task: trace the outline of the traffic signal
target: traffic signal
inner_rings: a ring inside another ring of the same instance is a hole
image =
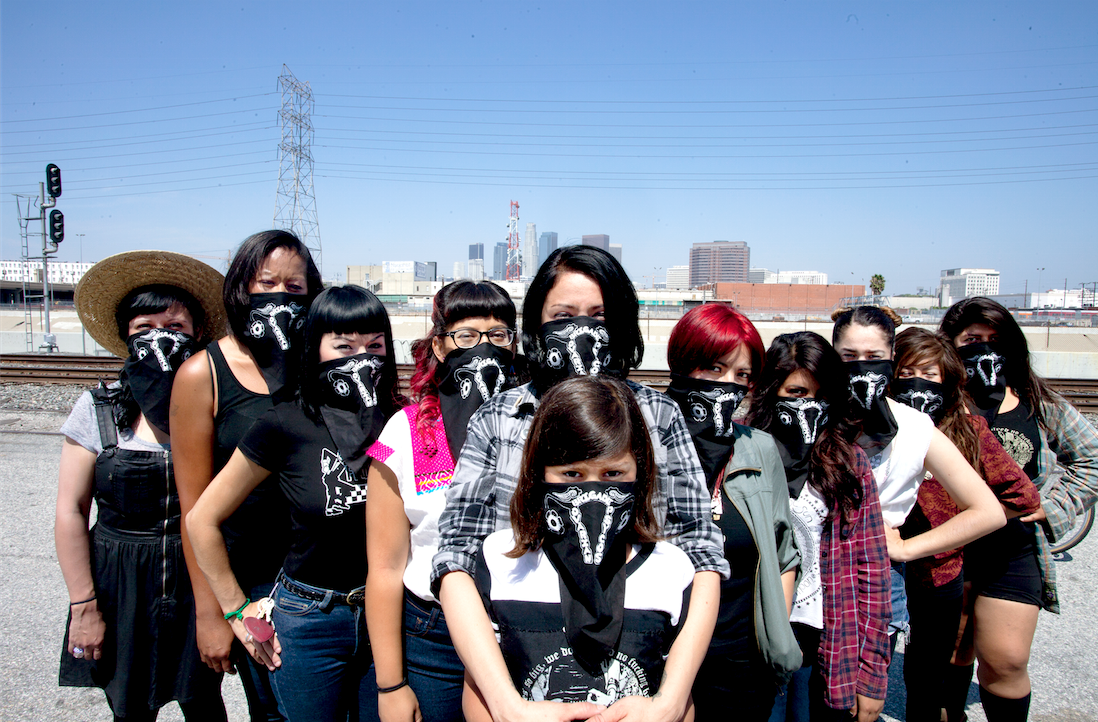
[[[49,238],[54,244],[62,242],[64,238],[64,220],[63,213],[59,210],[54,209],[49,213]]]
[[[59,167],[55,164],[51,163],[46,166],[46,186],[49,196],[56,198],[62,195],[61,173]]]

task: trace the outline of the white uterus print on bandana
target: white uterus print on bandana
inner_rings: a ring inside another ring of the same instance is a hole
[[[828,420],[826,403],[812,399],[802,398],[794,402],[784,401],[777,401],[776,408],[780,423],[789,426],[795,426],[800,429],[803,441],[806,445],[814,444],[821,428],[826,426]]]
[[[876,399],[884,395],[890,377],[876,372],[868,371],[863,373],[855,374],[850,376],[850,387],[856,400],[865,410],[869,410]]]
[[[600,565],[604,557],[608,533],[613,528],[615,512],[625,509],[617,523],[617,531],[621,531],[630,521],[629,507],[633,497],[614,488],[609,488],[604,491],[583,491],[575,487],[570,487],[564,491],[547,493],[546,498],[552,503],[545,513],[545,522],[549,530],[555,534],[562,534],[565,522],[560,512],[565,511],[577,535],[583,562],[588,565]],[[581,508],[588,504],[601,505],[605,508],[599,519],[599,527],[597,531],[590,529],[584,524]],[[593,530],[596,538],[594,546],[590,543]]]
[[[497,359],[490,357],[475,357],[454,372],[458,383],[459,396],[463,399],[467,399],[475,387],[480,394],[482,401],[486,401],[501,390],[505,382],[505,372]],[[495,377],[490,389],[485,376],[485,371],[494,369],[495,373],[489,375]]]
[[[321,471],[326,494],[325,515],[329,517],[339,516],[351,510],[352,506],[365,503],[367,495],[367,485],[365,481],[358,481],[355,476],[345,465],[342,458],[338,452],[325,448],[321,451]]]
[[[288,318],[286,324],[287,329],[300,327],[304,320],[301,315],[304,310],[304,305],[298,303],[278,304],[272,302],[252,311],[249,322],[249,331],[251,336],[255,338],[263,338],[269,329],[282,351],[290,349],[290,341],[277,321],[278,316],[285,314]]]
[[[918,411],[931,415],[942,407],[943,399],[942,395],[930,390],[909,390],[896,394],[895,399],[913,408]]]
[[[998,377],[1003,367],[1003,357],[995,352],[988,352],[974,357],[966,364],[966,370],[970,378],[978,377],[981,382],[985,387],[992,388],[998,384]]]
[[[717,388],[705,390],[692,390],[688,395],[689,408],[694,421],[700,423],[705,422],[708,417],[712,415],[714,432],[717,437],[727,437],[732,435],[733,431],[732,425],[726,422],[725,405],[731,405],[732,412],[742,402],[744,395],[742,391],[735,390],[731,391]]]
[[[562,329],[552,332],[548,335],[559,341],[564,348],[571,366],[571,372],[576,375],[599,375],[603,365],[609,361],[609,355],[601,353],[603,348],[609,341],[609,334],[605,327],[569,324]],[[553,345],[547,350],[546,363],[551,369],[563,369],[566,361],[559,346]],[[592,338],[592,347],[590,357],[590,368],[586,366],[578,348],[578,340],[586,336]]]
[[[376,378],[380,373],[384,362],[382,358],[377,356],[352,358],[328,372],[327,376],[334,392],[344,398],[349,397],[356,390],[364,407],[371,408],[377,405],[377,395],[373,388],[366,385],[362,378],[362,370],[367,368],[367,375],[376,382]]]
[[[172,370],[171,358],[177,354],[189,338],[179,332],[168,329],[151,329],[132,340],[137,359],[145,359],[149,354],[153,355],[162,371],[167,372]],[[190,355],[190,350],[184,350],[179,362],[185,361]],[[166,353],[161,343],[163,339],[171,342]]]

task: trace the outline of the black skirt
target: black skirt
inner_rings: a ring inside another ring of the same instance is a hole
[[[220,675],[201,662],[196,645],[194,603],[179,535],[123,531],[97,524],[92,530],[92,562],[98,607],[107,627],[100,660],[76,659],[68,651],[71,610],[61,655],[59,679],[60,686],[103,687],[113,712],[118,716],[158,709],[172,700],[184,702],[220,695]]]

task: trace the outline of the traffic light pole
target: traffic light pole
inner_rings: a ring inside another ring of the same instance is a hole
[[[43,342],[39,348],[45,348],[48,354],[58,348],[51,332],[50,317],[50,305],[51,297],[48,276],[48,259],[50,252],[47,231],[47,210],[55,205],[57,201],[52,197],[47,197],[45,190],[45,184],[40,182],[40,216],[42,227],[42,271],[44,322],[44,331]],[[52,252],[56,251],[55,243]]]

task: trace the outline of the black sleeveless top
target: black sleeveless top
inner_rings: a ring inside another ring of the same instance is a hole
[[[222,525],[222,531],[229,553],[230,565],[242,589],[248,594],[252,587],[269,582],[273,585],[287,553],[290,527],[289,506],[279,488],[277,474],[272,474],[257,487]],[[206,349],[209,362],[216,376],[217,396],[217,412],[214,417],[215,441],[213,458],[215,475],[225,466],[238,444],[257,419],[274,406],[271,396],[250,391],[242,386],[233,374],[218,343],[213,341]]]

